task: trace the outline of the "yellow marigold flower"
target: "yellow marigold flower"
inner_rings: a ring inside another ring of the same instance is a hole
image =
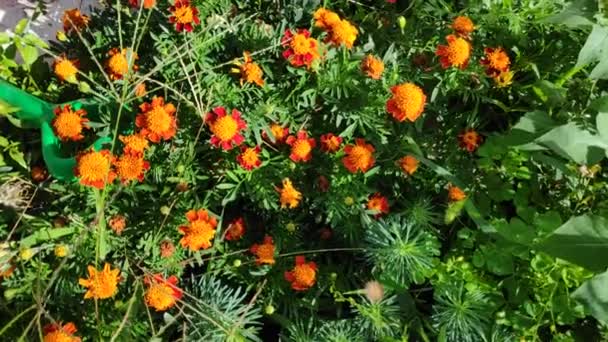
[[[137,180],[141,183],[144,179],[144,174],[150,167],[149,163],[143,159],[143,153],[132,152],[128,152],[113,160],[113,164],[115,168],[115,172],[120,179],[123,184],[125,184],[133,180]]]
[[[384,64],[382,60],[372,55],[366,55],[364,59],[362,60],[361,65],[361,71],[369,77],[376,80],[380,79],[384,70]]]
[[[192,251],[197,251],[201,249],[206,249],[210,248],[212,244],[211,241],[214,237],[216,231],[217,221],[214,217],[210,217],[208,213],[205,209],[200,209],[198,210],[191,210],[186,213],[186,216],[189,222],[189,226],[183,226],[179,227],[179,232],[185,236],[180,241],[181,245],[188,248]]]
[[[55,246],[54,251],[55,256],[61,258],[66,257],[68,254],[69,250],[68,246],[62,244],[60,245]]]
[[[107,184],[112,183],[116,175],[111,167],[112,156],[108,150],[103,150],[99,151],[89,150],[89,151],[79,153],[76,158],[76,166],[74,170],[75,176],[79,178],[81,184],[101,189]]]
[[[352,173],[356,173],[357,171],[366,172],[374,165],[375,161],[373,154],[375,150],[373,146],[369,144],[362,138],[355,139],[355,144],[350,144],[344,147],[344,151],[346,155],[342,160],[345,167]]]
[[[124,144],[123,151],[126,153],[134,152],[135,153],[142,153],[149,147],[148,141],[145,137],[140,134],[130,134],[132,135],[124,136],[120,135],[119,140]]]
[[[77,59],[72,60],[67,58],[65,53],[58,58],[54,60],[53,67],[54,72],[57,77],[62,81],[66,81],[71,83],[75,83],[77,81],[76,76],[78,72],[78,67],[79,63]]]
[[[55,133],[62,141],[78,141],[83,139],[82,130],[85,128],[89,128],[87,124],[89,120],[83,117],[88,113],[83,109],[79,109],[74,111],[71,105],[67,104],[62,107],[58,106],[54,110],[55,117],[52,121],[52,126]]]
[[[128,54],[130,51],[131,62],[130,60],[132,71],[134,72],[138,70],[138,66],[134,63],[138,58],[138,54],[129,50],[130,49],[123,48],[122,51],[117,48],[113,48],[108,52],[109,58],[106,62],[106,70],[109,75],[110,79],[115,80],[119,80],[123,78],[129,71],[130,63],[129,65]]]
[[[414,157],[410,155],[406,155],[399,160],[399,164],[404,173],[411,175],[415,173],[418,167],[419,161]]]
[[[112,297],[116,294],[118,283],[121,278],[119,269],[112,270],[110,264],[105,263],[103,270],[101,271],[96,270],[93,266],[88,266],[89,279],[79,278],[79,284],[88,289],[84,297],[86,299],[92,298],[97,299],[106,299]]]
[[[465,199],[466,195],[464,191],[458,187],[450,184],[448,188],[448,199],[451,201],[460,201]]]
[[[469,17],[465,16],[457,16],[453,21],[451,26],[454,31],[458,34],[462,36],[468,37],[475,29],[474,23],[473,22]]]
[[[467,67],[471,51],[471,44],[463,38],[452,35],[448,35],[446,38],[448,45],[439,45],[436,51],[436,55],[440,57],[440,62],[443,68],[446,69],[450,67],[458,67],[463,70]]]
[[[412,83],[406,83],[394,86],[390,89],[393,95],[387,102],[386,106],[388,111],[394,118],[400,122],[402,122],[407,119],[408,121],[413,122],[420,116],[424,109],[426,102],[426,96],[421,88]]]
[[[23,260],[25,261],[29,260],[35,255],[35,251],[31,248],[22,248],[19,253],[19,257]]]
[[[244,55],[244,63],[238,62],[233,63],[240,68],[231,70],[234,72],[240,73],[241,77],[240,81],[241,87],[245,83],[253,83],[261,87],[265,86],[264,85],[263,74],[262,70],[258,64],[253,62],[249,52],[245,51],[243,55]]]
[[[178,280],[176,276],[171,276],[167,279],[165,279],[159,274],[157,274],[152,277],[145,277],[144,282],[148,288],[144,295],[146,304],[158,311],[166,311],[176,304],[177,300],[181,299],[183,293],[182,290],[177,287]]]
[[[513,71],[504,71],[497,75],[498,76],[493,77],[493,79],[495,83],[498,88],[503,88],[508,86],[512,84],[514,73]]]
[[[352,48],[357,37],[358,31],[356,27],[346,20],[341,20],[333,25],[332,24],[331,30],[329,33],[328,40],[333,44],[337,46],[343,45],[350,49]]]
[[[316,282],[317,264],[311,261],[306,262],[305,257],[300,255],[295,257],[295,266],[292,271],[287,271],[283,274],[286,280],[291,283],[292,289],[299,291],[303,291],[307,290],[313,286]]]
[[[176,109],[172,103],[165,103],[164,98],[155,96],[150,103],[146,102],[140,105],[140,109],[141,113],[136,116],[135,123],[136,126],[141,129],[139,133],[154,143],[158,143],[162,140],[170,140],[176,133],[177,127],[175,115]]]
[[[340,17],[334,12],[325,8],[320,8],[315,11],[313,17],[315,21],[315,26],[320,28],[324,30],[329,30],[332,26],[340,21]]]
[[[501,47],[495,48],[484,48],[485,57],[481,59],[480,63],[486,67],[486,73],[490,76],[494,77],[498,75],[502,72],[508,71],[510,66],[510,59],[508,55],[505,50]]]
[[[117,214],[119,215],[113,215],[108,222],[110,226],[110,227],[117,235],[121,235],[122,231],[126,228],[126,220],[125,216],[121,215]]]
[[[294,188],[291,181],[286,177],[282,182],[283,187],[281,188],[276,187],[276,190],[279,192],[280,196],[281,207],[284,208],[289,206],[289,208],[295,208],[299,205],[302,195],[298,190]]]
[[[256,256],[256,263],[259,265],[263,264],[267,264],[271,265],[275,263],[274,255],[275,253],[275,246],[272,237],[267,234],[264,239],[262,244],[253,244],[250,248],[250,252]]]
[[[90,19],[87,15],[83,15],[78,8],[75,8],[64,11],[62,19],[64,31],[67,33],[74,31],[80,31],[88,25]]]
[[[69,322],[64,325],[57,323],[48,324],[44,326],[43,331],[44,333],[43,342],[80,342],[81,338],[73,335],[78,331],[76,327],[73,322]]]

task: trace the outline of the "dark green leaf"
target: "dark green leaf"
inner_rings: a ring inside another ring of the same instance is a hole
[[[608,271],[597,275],[583,283],[572,295],[572,297],[582,303],[589,312],[597,319],[603,322],[608,322]]]

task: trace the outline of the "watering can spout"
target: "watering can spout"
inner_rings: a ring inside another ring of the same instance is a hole
[[[51,104],[32,95],[16,87],[4,80],[0,79],[0,99],[12,106],[19,108],[19,111],[14,114],[16,118],[20,120],[26,128],[40,128],[41,123],[50,121],[53,113]]]

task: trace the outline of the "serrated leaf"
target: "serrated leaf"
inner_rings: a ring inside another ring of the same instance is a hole
[[[9,149],[9,156],[17,163],[24,168],[27,169],[27,164],[25,161],[23,152],[21,151],[15,146],[15,147]]]

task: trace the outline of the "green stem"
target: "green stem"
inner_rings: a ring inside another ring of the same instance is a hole
[[[561,77],[555,82],[556,86],[560,87],[567,81],[577,73],[583,69],[587,65],[575,65],[570,69]]]
[[[27,313],[35,309],[36,307],[36,305],[34,304],[28,308],[17,315],[0,330],[0,336],[1,336],[16,322]]]

